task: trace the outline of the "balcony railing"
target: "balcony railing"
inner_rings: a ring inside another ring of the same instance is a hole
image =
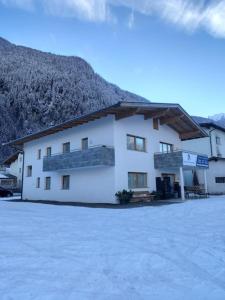
[[[155,153],[154,156],[154,164],[156,169],[164,169],[168,168],[172,169],[181,167],[188,168],[208,168],[208,158],[206,155],[197,153],[195,152],[183,150],[176,150],[171,152],[165,153],[166,152]]]
[[[84,150],[79,149],[66,153],[62,153],[49,156],[45,156],[43,160],[43,171],[56,171],[74,169],[91,167],[108,166],[115,166],[115,155],[114,148],[108,146],[102,145],[97,145],[99,146],[90,147]]]

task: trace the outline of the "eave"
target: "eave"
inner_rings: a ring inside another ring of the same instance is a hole
[[[52,127],[46,129],[9,142],[3,145],[11,145],[18,146],[36,139],[53,134],[54,134],[63,130],[81,125],[109,115],[115,115],[115,120],[119,120],[125,118],[135,115],[143,115],[145,119],[158,119],[161,124],[167,125],[178,133],[182,141],[183,140],[199,138],[208,136],[207,134],[191,117],[179,104],[158,103],[148,102],[150,103],[134,102],[119,102],[116,104],[97,111],[92,112],[88,114],[78,117],[72,119],[68,121]]]

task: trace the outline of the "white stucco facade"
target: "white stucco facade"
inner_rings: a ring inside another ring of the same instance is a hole
[[[225,193],[225,132],[213,126],[209,128],[203,127],[206,132],[208,133],[209,137],[184,141],[182,143],[182,147],[187,150],[199,152],[204,154],[209,157],[209,167],[207,171],[206,170],[207,176],[208,189],[209,193],[214,194]],[[185,177],[186,182],[192,182],[192,172],[186,172],[186,179]],[[197,171],[197,174],[201,184],[204,180],[202,171]]]
[[[71,201],[93,203],[116,203],[115,193],[120,190],[124,189],[128,189],[128,172],[147,173],[147,186],[144,190],[152,191],[156,189],[156,177],[160,175],[160,171],[154,168],[154,153],[160,151],[160,142],[168,143],[173,145],[174,149],[181,149],[181,141],[177,132],[166,125],[159,125],[158,130],[153,128],[153,124],[152,119],[145,119],[143,115],[136,115],[118,120],[116,120],[114,114],[100,119],[56,133],[30,141],[24,144],[24,172],[23,199],[34,200]],[[109,147],[113,147],[115,152],[115,166],[109,166],[89,167],[73,169],[45,172],[43,170],[43,158],[46,154],[46,148],[51,147],[52,151],[52,155],[62,153],[62,143],[70,142],[71,151],[77,149],[81,149],[81,140],[88,137],[88,147],[94,147],[100,145],[105,145]],[[144,152],[127,149],[127,135],[131,135],[141,137],[145,139],[146,147],[146,151]],[[67,190],[62,190],[62,175],[70,175],[70,188]],[[46,177],[51,177],[51,188],[46,191],[44,183]],[[32,176],[27,177],[27,167],[32,165]],[[37,178],[40,177],[40,187],[37,188]],[[41,158],[38,160],[38,150],[41,149]],[[179,174],[177,170],[174,173],[179,181]]]
[[[23,161],[23,154],[21,153],[19,153],[16,159],[12,162],[8,168],[6,168],[6,172],[12,175],[16,176],[17,180],[17,187],[20,188],[21,188],[22,182],[22,177]]]

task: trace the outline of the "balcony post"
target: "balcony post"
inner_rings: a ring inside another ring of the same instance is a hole
[[[180,179],[181,193],[181,199],[184,200],[185,200],[185,196],[184,183],[184,182],[183,167],[180,167]]]

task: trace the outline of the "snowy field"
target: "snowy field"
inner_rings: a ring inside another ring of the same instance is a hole
[[[26,300],[30,299],[63,300],[102,299],[113,300],[154,299],[171,300],[196,300],[210,300],[225,299],[225,197],[218,197],[205,200],[193,200],[180,204],[152,207],[144,207],[129,209],[101,209],[22,203],[0,201],[0,300]]]

